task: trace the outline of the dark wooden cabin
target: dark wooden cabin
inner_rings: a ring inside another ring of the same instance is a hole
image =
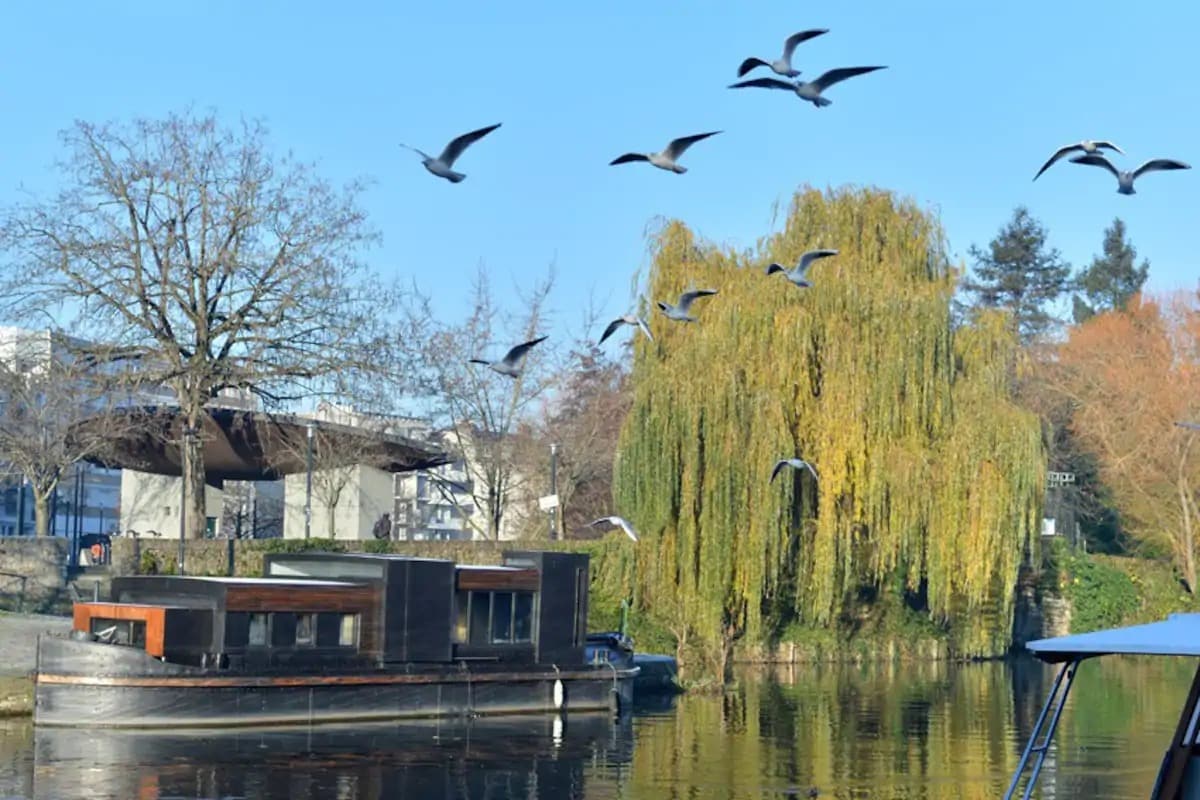
[[[316,553],[265,555],[264,578],[226,578],[143,576],[113,579],[111,602],[76,603],[74,628],[116,643],[136,647],[164,661],[233,670],[359,668],[383,669],[414,664],[488,663],[578,665],[584,662],[589,564],[587,554],[517,551],[505,552],[500,566],[457,565],[453,561],[389,555]]]

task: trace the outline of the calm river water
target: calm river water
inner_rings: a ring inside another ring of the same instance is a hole
[[[807,798],[814,787],[822,798],[952,799],[997,798],[1003,793],[1053,674],[1033,661],[964,665],[929,664],[826,668],[803,667],[741,672],[739,686],[724,696],[691,695],[614,720],[604,715],[574,715],[567,718],[478,719],[470,723],[427,722],[370,727],[162,735],[114,732],[34,730],[27,721],[0,723],[0,798],[223,798],[362,800],[367,798],[560,799]],[[1177,660],[1124,658],[1084,662],[1045,769],[1040,798],[1147,798],[1188,686],[1192,664]]]

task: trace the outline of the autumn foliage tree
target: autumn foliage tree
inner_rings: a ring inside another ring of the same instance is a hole
[[[1103,313],[1074,328],[1067,342],[1061,347],[1051,385],[1072,405],[1071,432],[1094,453],[1120,514],[1122,530],[1145,552],[1169,556],[1190,591],[1196,592],[1198,546],[1200,535],[1200,434],[1174,425],[1176,421],[1200,418],[1200,296],[1193,292],[1181,292],[1157,298],[1138,296],[1128,302],[1125,310]]]
[[[825,194],[810,190],[796,194],[783,231],[766,239],[756,253],[740,254],[702,245],[681,222],[667,224],[656,240],[648,288],[652,299],[672,299],[691,284],[720,291],[693,309],[700,321],[684,325],[653,316],[654,343],[638,336],[634,349],[632,406],[622,433],[616,468],[616,506],[643,534],[637,553],[638,604],[664,615],[679,634],[696,637],[723,671],[733,642],[743,636],[758,640],[788,616],[813,626],[839,626],[863,591],[924,595],[926,612],[936,621],[949,622],[959,653],[996,654],[1007,648],[1016,574],[1024,548],[1038,525],[1045,459],[1037,417],[1013,405],[1010,382],[1018,337],[1003,312],[982,312],[976,323],[954,330],[949,304],[956,285],[940,228],[928,214],[882,190],[841,190]],[[803,290],[762,272],[767,262],[794,263],[802,252],[822,246],[841,251],[811,269],[812,288]],[[775,460],[796,455],[812,460],[820,476],[817,483],[799,472],[769,483]]]

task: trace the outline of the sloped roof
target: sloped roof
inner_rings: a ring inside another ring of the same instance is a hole
[[[306,471],[307,429],[310,419],[291,414],[273,414],[228,408],[208,408],[197,441],[203,449],[206,482],[217,487],[225,480],[272,480]],[[340,461],[323,454],[316,469],[363,463],[391,473],[433,468],[451,461],[449,455],[425,442],[323,421],[316,421],[314,435],[319,453],[341,454]],[[109,468],[126,468],[156,474],[180,476],[183,420],[178,408],[151,406],[124,408],[119,413],[138,418],[138,424],[122,426],[109,451],[88,460]]]
[[[1173,613],[1164,621],[1044,639],[1029,642],[1026,647],[1041,660],[1053,663],[1100,655],[1113,654],[1180,656],[1200,656],[1200,613]]]

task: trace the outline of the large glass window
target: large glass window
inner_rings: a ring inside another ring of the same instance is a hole
[[[489,643],[490,603],[490,592],[485,592],[474,591],[469,593],[470,601],[470,611],[469,640],[471,645],[485,645]]]
[[[268,642],[268,615],[265,613],[251,613],[249,621],[248,646],[266,646]]]
[[[469,592],[462,590],[458,590],[455,596],[455,622],[453,632],[453,641],[457,643],[465,643],[468,641],[469,601]]]
[[[512,614],[513,592],[493,592],[492,597],[492,611],[491,642],[496,643],[508,643],[512,641]]]
[[[341,618],[339,634],[338,645],[344,647],[357,647],[358,641],[358,614],[343,614]]]
[[[534,594],[529,592],[520,592],[515,594],[515,601],[513,617],[513,641],[520,643],[532,642]]]
[[[315,644],[316,622],[316,614],[306,613],[308,614],[298,614],[296,618],[296,630],[295,641],[297,646],[312,646]]]

